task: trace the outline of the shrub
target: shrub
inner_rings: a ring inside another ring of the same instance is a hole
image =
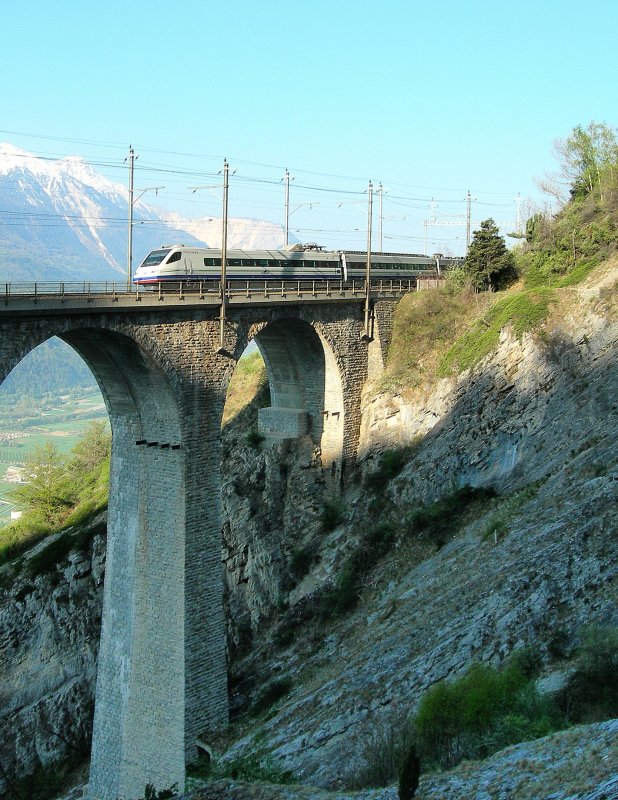
[[[366,477],[365,481],[365,485],[368,490],[377,493],[383,490],[390,481],[399,474],[412,454],[414,448],[404,448],[387,450],[381,454],[379,463],[377,469]]]
[[[296,548],[292,551],[290,561],[290,567],[293,574],[297,580],[302,579],[308,572],[317,553],[318,547],[317,542],[313,542],[305,546]]]
[[[85,522],[107,505],[108,493],[111,438],[103,423],[93,422],[86,428],[82,437],[73,450],[70,458],[63,457],[52,444],[36,449],[26,468],[32,479],[30,483],[13,490],[14,497],[26,507],[22,518],[0,530],[0,565],[19,556],[49,534],[60,531],[71,525]],[[33,563],[44,565],[46,557],[62,550],[63,544],[55,544],[49,552],[39,554]]]
[[[618,716],[618,629],[610,626],[590,626],[584,630],[582,644],[576,656],[576,669],[560,699],[560,706],[571,722],[585,723],[602,720]]]
[[[223,761],[212,761],[208,759],[203,759],[187,767],[187,772],[189,776],[207,780],[212,780],[228,778],[250,782],[265,782],[279,784],[290,784],[294,779],[293,773],[278,766],[274,763],[272,757],[260,749],[251,752],[245,753]]]
[[[292,680],[288,678],[283,678],[277,680],[271,681],[262,691],[254,703],[252,710],[252,714],[259,714],[272,706],[279,700],[289,694],[293,686]]]
[[[169,788],[157,791],[154,786],[155,785],[149,783],[145,787],[144,796],[144,800],[170,800],[173,798],[178,796],[177,784],[175,784]]]
[[[415,744],[411,743],[408,747],[400,767],[398,779],[398,796],[399,800],[412,800],[414,797],[419,784],[420,772],[420,760],[417,754]]]
[[[5,797],[26,798],[30,800],[45,800],[67,792],[70,784],[71,773],[84,762],[84,754],[73,753],[69,757],[50,766],[39,766],[29,775],[16,780],[8,781],[8,791]]]
[[[479,664],[472,665],[463,676],[451,683],[441,682],[428,691],[423,697],[413,721],[414,736],[421,757],[427,765],[451,768],[463,758],[483,758],[510,744],[544,735],[561,727],[563,720],[550,699],[540,698],[534,686],[534,674],[525,674],[537,669],[529,653],[512,660],[499,670]]]
[[[331,497],[326,499],[322,515],[322,523],[324,530],[328,532],[331,531],[344,521],[345,517],[345,508],[340,497]]]
[[[360,754],[364,763],[361,767],[355,770],[354,776],[346,781],[346,789],[361,789],[369,787],[383,787],[393,783],[397,777],[404,752],[405,719],[396,714],[388,719],[383,717],[375,720],[365,731],[362,741],[362,748]]]
[[[255,427],[249,430],[246,435],[245,440],[247,445],[255,449],[258,449],[260,444],[263,442],[265,437],[259,433],[258,429]]]
[[[497,347],[501,330],[508,325],[512,326],[515,334],[520,338],[524,333],[540,326],[548,316],[550,304],[556,300],[551,290],[544,288],[510,295],[496,302],[483,317],[474,324],[471,329],[458,339],[444,356],[438,369],[438,375],[443,376],[461,372],[474,366]]]
[[[422,534],[433,540],[438,547],[442,547],[448,539],[462,525],[462,514],[471,506],[476,503],[483,503],[495,497],[497,492],[491,487],[473,487],[466,485],[439,499],[416,509],[405,521],[405,527],[408,535],[417,535]]]
[[[321,596],[319,610],[319,615],[324,619],[338,616],[350,610],[356,606],[360,593],[362,580],[382,557],[390,550],[395,540],[396,530],[392,524],[386,522],[367,529],[360,539],[358,545],[345,562],[335,582],[334,586],[324,591]]]
[[[47,536],[50,532],[50,526],[29,516],[0,529],[0,565],[16,559]]]

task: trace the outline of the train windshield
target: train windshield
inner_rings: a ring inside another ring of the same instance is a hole
[[[152,251],[141,264],[142,267],[155,266],[161,263],[170,252],[172,248],[163,249]]]

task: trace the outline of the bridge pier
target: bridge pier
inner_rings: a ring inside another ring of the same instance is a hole
[[[201,324],[199,333],[180,323],[171,342],[165,332],[144,328],[133,331],[133,340],[106,336],[108,347],[103,349],[98,332],[65,334],[65,338],[80,351],[102,383],[107,398],[113,434],[106,575],[101,640],[98,665],[90,779],[86,797],[90,800],[127,800],[142,796],[148,782],[158,789],[184,785],[186,763],[196,759],[196,739],[227,724],[227,675],[224,636],[220,547],[220,420],[225,396],[224,363],[207,340],[216,338],[217,326],[213,323]]]

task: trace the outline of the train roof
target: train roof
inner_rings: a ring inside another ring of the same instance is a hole
[[[271,258],[290,259],[333,260],[338,258],[342,255],[353,257],[366,258],[368,251],[344,250],[326,250],[309,248],[297,249],[271,249],[249,250],[233,248],[226,251],[228,258],[267,259]],[[387,252],[371,251],[372,259],[384,258],[388,259],[392,258],[397,260],[414,258],[418,259],[433,260],[437,257],[447,260],[462,260],[456,257],[446,256],[430,256],[418,253]],[[189,251],[198,251],[216,257],[221,255],[221,248],[217,248],[194,246],[189,246],[182,244],[162,245],[161,249],[181,249]]]

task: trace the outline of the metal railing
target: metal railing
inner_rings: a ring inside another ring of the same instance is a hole
[[[133,298],[138,302],[145,299],[198,301],[207,299],[211,302],[221,295],[221,281],[202,281],[162,282],[154,284],[134,286],[128,289],[125,282],[11,282],[0,284],[1,299],[6,307],[15,301],[29,300],[33,303],[54,301],[61,304],[68,301],[84,301],[107,300],[112,302]],[[226,282],[226,298],[251,300],[269,298],[290,299],[313,297],[327,298],[365,296],[365,279],[348,280],[239,280],[231,279]],[[413,277],[408,279],[386,279],[372,280],[371,292],[377,295],[398,295],[417,290],[417,279]]]

